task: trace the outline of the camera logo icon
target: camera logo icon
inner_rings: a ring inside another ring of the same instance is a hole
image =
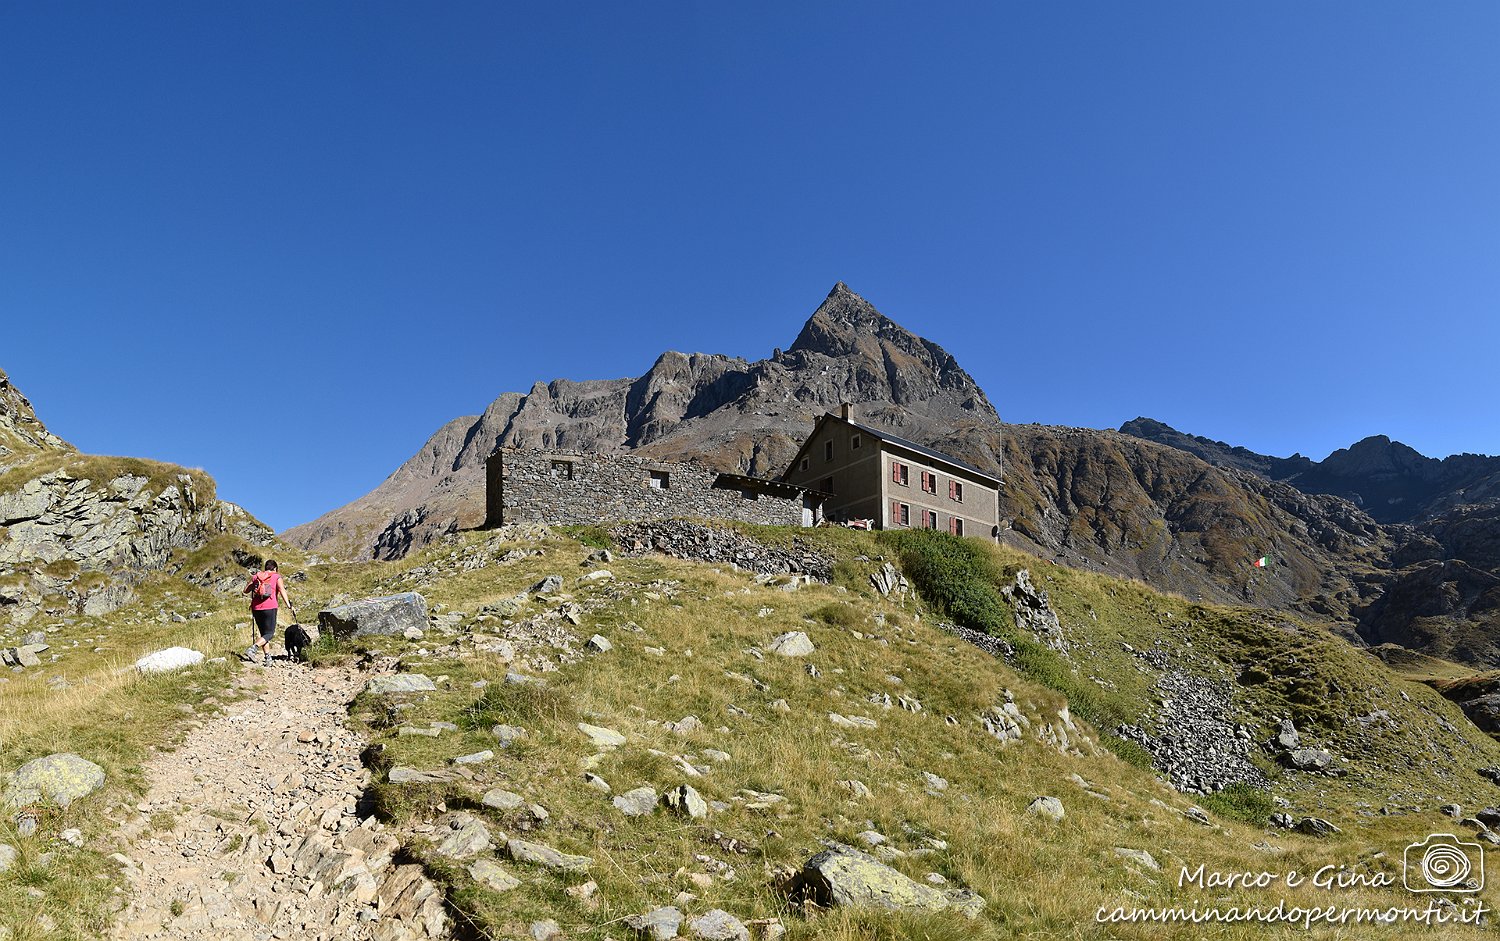
[[[1452,834],[1435,833],[1406,847],[1403,858],[1403,882],[1408,891],[1420,893],[1468,893],[1480,891],[1484,885],[1484,856],[1481,844],[1462,841]]]

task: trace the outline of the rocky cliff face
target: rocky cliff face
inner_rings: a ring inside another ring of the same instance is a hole
[[[31,404],[25,396],[12,385],[7,374],[0,369],[0,468],[37,452],[51,450],[71,450],[71,446],[48,431],[36,416]]]
[[[268,543],[271,533],[239,507],[215,499],[213,480],[202,472],[142,459],[101,457],[81,454],[46,430],[27,402],[7,381],[0,389],[0,431],[9,435],[0,471],[0,619],[23,624],[39,613],[100,615],[129,602],[133,588],[146,574],[171,569],[175,551],[198,549],[217,536],[231,534],[251,542]]]
[[[1286,486],[1308,496],[1331,495],[1362,507],[1379,524],[1385,551],[1378,578],[1366,581],[1361,601],[1349,608],[1359,634],[1373,644],[1391,643],[1468,663],[1500,667],[1500,457],[1465,454],[1434,460],[1384,436],[1369,437],[1318,462],[1299,456],[1274,458],[1181,432],[1149,419],[1137,419],[1122,426],[1122,432],[1188,452],[1214,464],[1249,471],[1252,478]]]
[[[483,462],[499,447],[561,448],[611,453],[634,452],[664,460],[699,460],[714,468],[767,476],[782,472],[816,417],[846,401],[858,404],[863,419],[920,439],[957,428],[998,425],[996,413],[981,389],[946,350],[902,328],[840,282],[808,320],[791,348],[756,362],[715,354],[663,353],[645,374],[635,379],[537,383],[526,393],[503,393],[480,414],[450,421],[376,490],[354,502],[283,534],[287,540],[308,549],[359,558],[394,558],[445,533],[483,522]]]

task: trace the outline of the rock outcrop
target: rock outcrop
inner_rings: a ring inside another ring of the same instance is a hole
[[[0,570],[8,575],[0,585],[0,617],[23,624],[44,609],[59,614],[105,615],[132,600],[132,587],[149,573],[173,570],[178,553],[197,549],[227,533],[249,543],[265,544],[271,532],[236,505],[216,500],[214,482],[205,473],[143,459],[83,455],[45,430],[28,403],[7,380],[0,380]]]

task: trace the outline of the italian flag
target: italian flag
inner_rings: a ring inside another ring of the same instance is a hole
[[[1267,566],[1268,562],[1268,557],[1263,556],[1255,560],[1252,564],[1255,567],[1259,567],[1263,568]]]

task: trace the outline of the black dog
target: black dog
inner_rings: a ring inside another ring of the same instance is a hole
[[[299,624],[292,624],[287,627],[285,633],[285,645],[289,658],[299,661],[306,661],[306,651],[316,640],[305,627]]]

